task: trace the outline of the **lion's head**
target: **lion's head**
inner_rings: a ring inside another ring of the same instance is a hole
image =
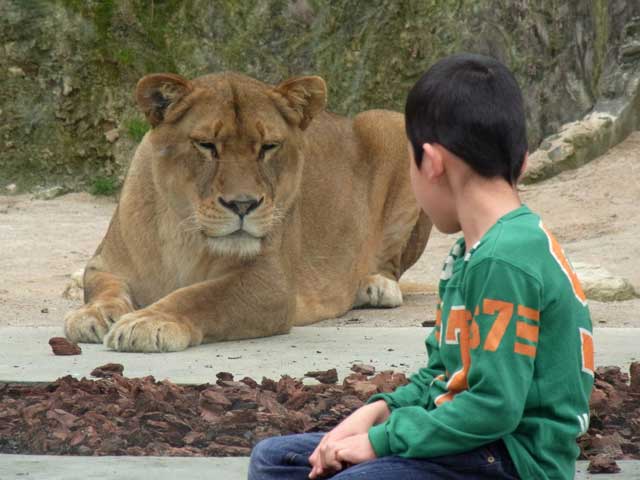
[[[292,79],[274,87],[241,75],[228,73],[201,77],[191,81],[174,74],[157,74],[145,76],[138,83],[136,91],[137,103],[153,127],[145,139],[151,150],[153,181],[170,206],[182,220],[180,224],[185,231],[204,236],[213,252],[224,255],[255,256],[261,251],[263,241],[282,220],[298,192],[303,166],[302,148],[304,143],[303,131],[315,115],[324,109],[326,101],[326,84],[320,77],[301,77]]]

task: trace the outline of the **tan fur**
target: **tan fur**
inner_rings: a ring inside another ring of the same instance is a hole
[[[104,342],[108,347],[123,351],[175,351],[205,342],[266,336],[288,332],[293,325],[305,325],[342,314],[355,306],[393,307],[403,302],[397,279],[418,259],[426,244],[432,224],[418,209],[409,186],[407,148],[402,115],[386,111],[368,111],[349,119],[325,112],[326,86],[320,77],[297,77],[274,87],[237,74],[209,75],[190,81],[176,75],[163,74],[146,76],[138,84],[135,99],[153,126],[137,149],[107,234],[87,267],[84,280],[86,305],[66,315],[65,328],[68,339],[81,342]]]

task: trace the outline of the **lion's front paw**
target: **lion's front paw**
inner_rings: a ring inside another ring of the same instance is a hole
[[[151,308],[147,308],[123,316],[113,327],[104,338],[104,345],[109,348],[120,351],[137,352],[162,352],[179,351],[200,343],[202,339],[201,335],[196,335],[191,327],[183,321],[172,315]]]
[[[379,274],[368,276],[361,284],[356,295],[356,299],[354,303],[354,307],[364,307],[364,306],[389,308],[400,306],[403,301],[402,294],[398,282],[387,278]]]
[[[65,335],[71,341],[77,343],[102,343],[104,337],[113,325],[124,315],[133,311],[132,305],[127,299],[121,298],[113,298],[106,300],[99,300],[83,306],[76,310],[69,312],[65,317]]]

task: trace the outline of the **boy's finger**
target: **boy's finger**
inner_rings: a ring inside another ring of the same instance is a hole
[[[322,468],[317,464],[315,465],[314,465],[311,472],[310,473],[309,477],[311,478],[315,478],[319,477],[322,473]]]
[[[317,476],[318,476],[316,467],[313,467],[310,473],[309,474],[308,478],[312,480],[317,478]]]
[[[343,462],[348,464],[352,462],[353,458],[352,457],[349,453],[349,449],[341,449],[336,451],[336,458],[339,462]]]
[[[329,443],[321,449],[320,456],[320,463],[323,469],[324,470],[339,471],[343,468],[341,462],[337,459],[336,454],[336,447],[333,443]]]

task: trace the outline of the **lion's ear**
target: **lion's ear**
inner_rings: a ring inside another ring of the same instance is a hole
[[[286,99],[290,108],[295,112],[298,119],[300,128],[303,130],[308,126],[314,116],[321,112],[325,108],[327,96],[327,89],[325,81],[321,77],[315,76],[305,76],[290,79],[278,85],[275,90]]]
[[[174,121],[185,112],[188,106],[181,101],[193,90],[191,83],[185,78],[175,74],[154,74],[145,76],[138,81],[135,95],[138,106],[145,115],[147,119],[154,127],[170,117]]]

